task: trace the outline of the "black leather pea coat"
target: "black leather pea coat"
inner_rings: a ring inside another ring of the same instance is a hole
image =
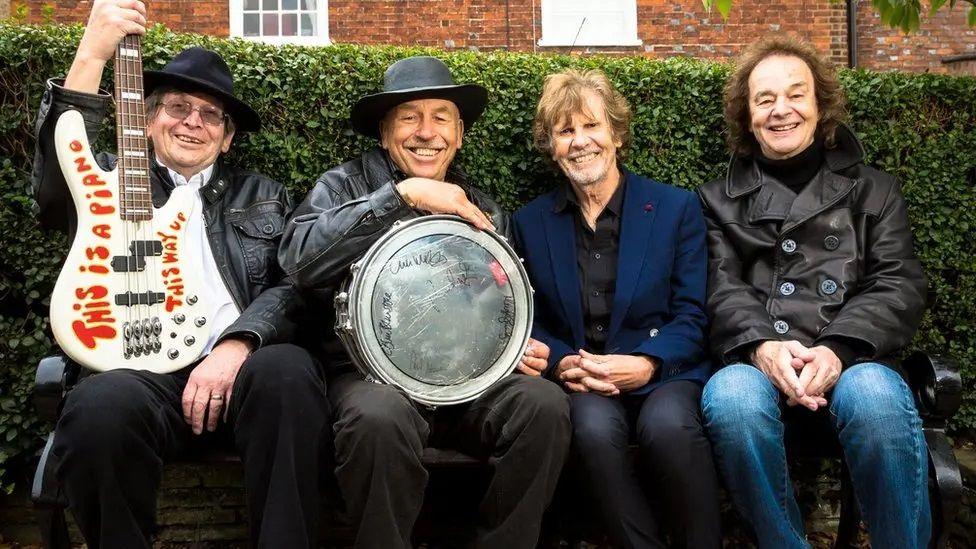
[[[251,338],[257,347],[294,340],[306,305],[300,293],[285,279],[277,261],[277,250],[286,220],[293,207],[284,186],[264,176],[234,168],[218,158],[211,178],[200,190],[204,207],[203,213],[209,244],[224,283],[242,315],[221,334],[220,339],[243,336]],[[54,146],[54,129],[59,116],[67,110],[77,110],[84,118],[89,139],[92,143],[113,98],[106,93],[90,94],[62,88],[61,81],[51,79],[43,97],[37,121],[37,146],[31,179],[41,224],[46,228],[66,231],[72,236],[76,222],[75,208],[60,168]],[[157,208],[165,203],[174,187],[167,169],[151,161],[150,179],[153,203]],[[96,160],[102,169],[112,169],[116,160],[114,155],[98,153]]]
[[[798,195],[763,171],[751,156],[732,156],[726,178],[710,182],[699,189],[708,228],[709,269],[708,308],[711,319],[710,343],[722,364],[744,359],[742,351],[763,340],[797,340],[809,347],[825,338],[840,339],[857,351],[856,361],[890,362],[890,356],[909,342],[917,328],[924,310],[926,281],[920,264],[915,255],[903,197],[895,178],[863,164],[863,148],[847,127],[838,128],[836,148],[825,150],[823,165],[815,177]]]

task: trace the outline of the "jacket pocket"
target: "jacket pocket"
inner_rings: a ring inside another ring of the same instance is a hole
[[[231,210],[227,216],[237,236],[250,282],[267,286],[278,276],[277,251],[284,225],[283,205],[275,200],[253,204],[244,210]]]

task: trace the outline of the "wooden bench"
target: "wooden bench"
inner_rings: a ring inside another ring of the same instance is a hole
[[[962,385],[958,368],[950,362],[915,352],[903,362],[922,420],[929,457],[929,480],[933,521],[933,535],[931,547],[944,548],[953,522],[961,505],[962,485],[960,471],[945,433],[946,423],[958,409],[962,398]],[[444,508],[471,507],[476,504],[478,490],[483,490],[488,478],[487,466],[479,460],[455,451],[426,448],[423,457],[424,465],[433,472],[432,483],[441,483],[427,492],[441,493],[441,497],[427,497],[424,508],[439,505]],[[52,430],[39,460],[31,491],[35,514],[45,547],[59,549],[70,547],[64,511],[67,503],[54,475],[55,465],[50,451],[57,432]],[[38,367],[35,380],[34,403],[40,417],[55,424],[66,396],[77,381],[80,368],[61,355],[42,359]],[[841,516],[835,548],[854,547],[860,523],[859,511],[846,470],[841,483]],[[422,539],[453,538],[470,533],[470,524],[434,524],[426,521],[424,512],[415,529]],[[809,445],[791,443],[789,449],[793,456],[825,458],[840,458],[839,447],[819,444]],[[565,519],[550,525],[544,536],[548,541],[559,540],[578,541],[579,524],[569,524]],[[191,460],[237,460],[231,454],[221,452],[187,457]],[[465,494],[469,505],[455,505],[457,496]],[[444,532],[453,528],[459,532]]]

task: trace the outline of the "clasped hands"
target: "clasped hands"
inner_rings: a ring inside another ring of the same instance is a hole
[[[842,371],[842,362],[830,348],[821,345],[809,348],[795,340],[787,341],[767,340],[758,345],[753,354],[753,362],[787,398],[787,404],[791,406],[801,405],[813,411],[826,406],[828,402],[823,395],[835,385]]]
[[[623,392],[634,390],[648,383],[659,366],[657,360],[644,355],[622,355],[618,354],[596,355],[580,349],[578,354],[568,355],[561,359],[557,368],[558,379],[563,382],[568,389],[574,392],[591,392],[607,396],[616,396]]]

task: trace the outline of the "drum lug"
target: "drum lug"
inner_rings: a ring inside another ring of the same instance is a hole
[[[382,382],[378,380],[371,375],[367,373],[364,377],[364,380],[371,383],[378,384],[382,384]]]
[[[348,292],[340,292],[335,295],[334,302],[336,306],[348,303]]]
[[[351,273],[355,273],[359,271],[361,266],[359,262],[355,262],[350,265],[350,271]]]

